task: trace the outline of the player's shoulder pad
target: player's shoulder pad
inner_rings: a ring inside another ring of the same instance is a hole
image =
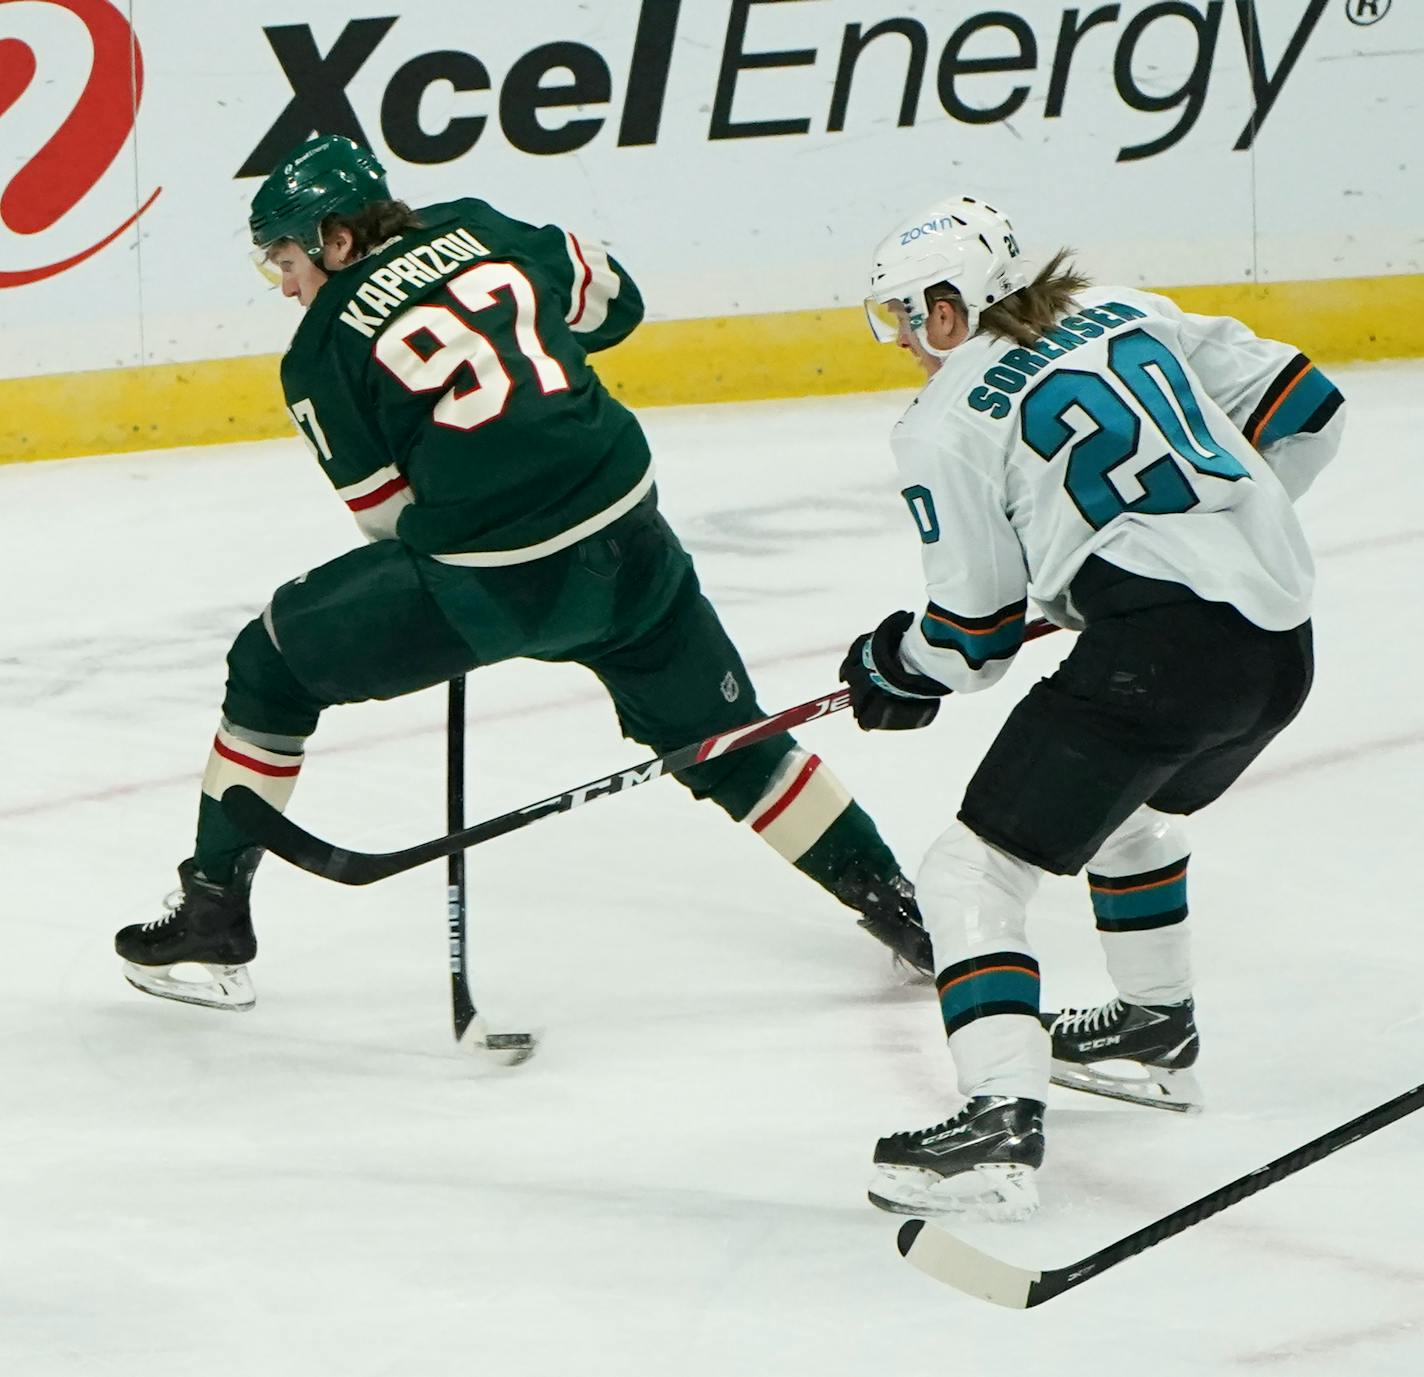
[[[1110,303],[1115,300],[1149,314],[1154,313],[1174,319],[1180,318],[1183,313],[1181,308],[1170,298],[1161,294],[1134,287],[1095,284],[1080,295],[1077,300],[1084,305],[1096,306]]]
[[[433,229],[448,223],[468,226],[480,239],[498,241],[498,248],[508,247],[508,242],[534,231],[536,227],[506,214],[482,199],[468,197],[424,207],[416,212],[423,225]]]

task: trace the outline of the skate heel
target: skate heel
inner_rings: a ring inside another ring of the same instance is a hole
[[[1204,1103],[1203,1092],[1193,1071],[1148,1067],[1148,1080],[1155,1089],[1159,1107],[1186,1113],[1200,1113]]]
[[[1039,1204],[1034,1168],[1015,1164],[984,1164],[963,1175],[964,1184],[963,1191],[973,1193],[964,1195],[965,1205],[982,1218],[995,1222],[1015,1222],[1029,1217],[1037,1211]]]

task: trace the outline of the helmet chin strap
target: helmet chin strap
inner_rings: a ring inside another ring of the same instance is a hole
[[[333,267],[327,265],[325,258],[325,250],[327,241],[318,226],[318,242],[315,250],[309,250],[308,254],[315,266],[321,270],[328,278],[335,273],[350,267],[361,260],[365,255],[354,255],[346,262]],[[387,240],[387,244],[395,241]],[[384,248],[386,244],[377,247]]]
[[[937,359],[942,362],[950,356],[951,350],[942,350],[935,347],[928,341],[926,330],[923,325],[914,330],[915,338],[920,348],[928,355]]]
[[[926,354],[943,362],[952,353],[954,349],[939,349],[930,344],[927,334],[928,315],[925,322],[913,330],[917,341]],[[978,329],[980,313],[977,308],[964,305],[966,332],[963,339],[952,348],[957,348],[975,335]]]

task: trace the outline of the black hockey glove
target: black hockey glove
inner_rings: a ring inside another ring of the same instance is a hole
[[[839,670],[839,678],[849,686],[852,712],[861,730],[911,730],[929,725],[937,714],[940,698],[950,691],[937,681],[904,668],[898,651],[904,634],[914,622],[914,614],[901,610],[888,615],[873,632],[861,635],[852,643]]]

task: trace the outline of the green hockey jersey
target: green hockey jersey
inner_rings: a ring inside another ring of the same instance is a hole
[[[642,320],[642,299],[628,274],[602,250],[555,226],[536,227],[511,219],[478,199],[464,199],[416,211],[421,228],[406,231],[328,279],[311,303],[281,364],[287,408],[369,539],[397,537],[414,549],[450,563],[486,566],[525,563],[571,545],[630,510],[653,486],[650,452],[634,415],[609,395],[585,359],[586,354],[620,342]]]

